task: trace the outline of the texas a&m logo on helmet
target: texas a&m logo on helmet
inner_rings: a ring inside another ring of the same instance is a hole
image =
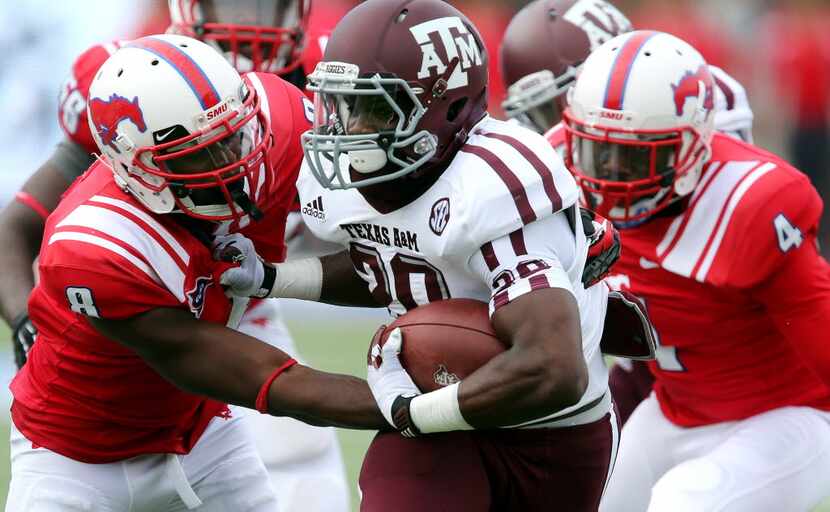
[[[422,59],[420,69],[417,76],[421,79],[443,75],[451,64],[455,67],[447,81],[447,90],[468,86],[469,81],[466,71],[474,66],[483,66],[483,60],[474,35],[467,28],[459,17],[451,16],[434,19],[414,26],[409,29],[420,46],[422,53]],[[431,34],[436,34],[444,49],[447,60],[443,60],[436,50],[436,47],[431,38]]]

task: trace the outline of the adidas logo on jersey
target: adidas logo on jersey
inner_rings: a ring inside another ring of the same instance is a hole
[[[306,204],[302,209],[303,214],[317,219],[321,222],[325,222],[326,218],[323,207],[322,196],[318,196],[315,200]]]

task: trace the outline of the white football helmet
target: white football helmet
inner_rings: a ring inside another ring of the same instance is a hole
[[[637,31],[618,36],[599,47],[586,61],[575,85],[569,93],[569,106],[564,114],[566,129],[566,163],[582,188],[585,201],[601,215],[621,224],[641,222],[695,189],[703,166],[709,158],[714,119],[714,83],[707,64],[698,51],[683,41],[669,34],[652,31]]]
[[[302,63],[301,57],[311,4],[311,0],[168,0],[171,23],[169,33],[184,35],[198,39],[208,44],[224,55],[241,72],[260,71],[285,75],[297,69]]]
[[[205,44],[185,36],[157,35],[135,40],[121,48],[106,61],[95,76],[89,90],[88,115],[94,138],[105,160],[112,168],[117,183],[128,191],[150,211],[160,214],[179,212],[204,220],[217,221],[239,219],[248,214],[255,218],[261,213],[251,198],[265,177],[265,169],[269,169],[268,152],[272,143],[268,121],[261,111],[260,100],[255,91],[221,55]]]

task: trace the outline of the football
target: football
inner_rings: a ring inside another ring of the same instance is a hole
[[[448,299],[421,306],[399,317],[382,331],[380,345],[384,343],[389,333],[396,328],[401,328],[403,336],[400,359],[402,364],[422,392],[429,392],[457,382],[470,374],[507,348],[498,338],[491,324],[486,303],[470,299]]]

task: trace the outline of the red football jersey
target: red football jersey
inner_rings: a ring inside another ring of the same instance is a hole
[[[70,75],[61,88],[59,99],[59,109],[58,113],[59,123],[67,138],[80,146],[89,153],[99,153],[90,129],[86,110],[90,84],[98,70],[103,64],[116,50],[122,46],[121,42],[115,41],[110,43],[94,45],[79,55],[73,64]]]
[[[157,374],[134,351],[97,333],[86,316],[120,320],[159,307],[183,308],[204,321],[223,323],[239,316],[217,280],[229,264],[213,261],[210,249],[171,215],[153,215],[114,183],[110,167],[99,160],[76,182],[47,221],[39,262],[40,281],[29,299],[29,314],[38,330],[38,339],[27,363],[11,383],[13,395],[12,418],[19,430],[35,444],[83,462],[103,463],[148,453],[187,453],[197,441],[210,419],[227,411],[226,405],[181,391]],[[298,135],[308,128],[307,100],[299,90],[275,76],[254,73],[247,76],[262,98],[263,107],[270,119],[274,145],[270,153],[272,167],[254,192],[265,218],[255,223],[244,217],[242,226],[231,223],[219,225],[217,230],[246,233],[254,242],[260,255],[280,261],[285,253],[283,239],[286,216],[295,194],[295,183],[302,156]]]
[[[625,288],[645,299],[661,343],[656,361],[649,364],[656,378],[655,390],[664,415],[676,424],[687,427],[741,419],[783,406],[810,406],[830,411],[830,353],[825,319],[830,318],[830,266],[818,254],[815,237],[823,203],[806,176],[772,154],[718,133],[713,140],[713,155],[685,211],[675,215],[665,213],[636,228],[620,230],[623,246],[621,258],[606,281],[613,288]]]

